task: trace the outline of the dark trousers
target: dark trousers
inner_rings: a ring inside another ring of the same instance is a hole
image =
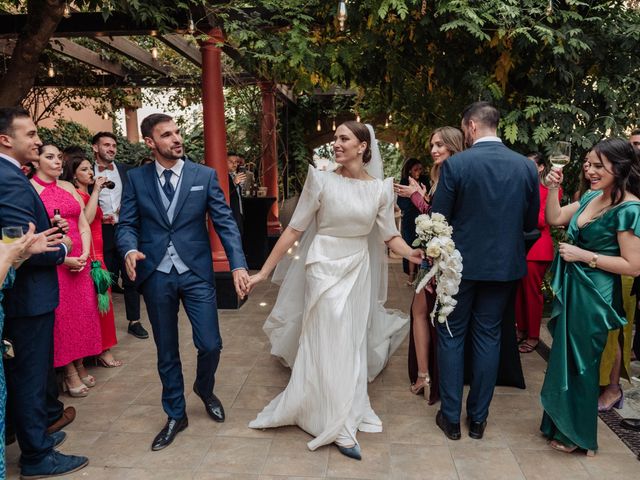
[[[471,351],[466,353],[471,356],[471,375],[470,390],[467,400],[467,415],[471,420],[481,422],[486,420],[496,381],[500,352],[501,324],[506,304],[517,282],[495,282],[462,280],[456,299],[458,303],[448,319],[451,335],[444,324],[438,324],[438,340],[437,355],[440,371],[439,382],[442,413],[449,422],[459,423],[461,413],[464,379],[465,341],[467,334],[471,335]]]
[[[189,271],[179,275],[174,268],[169,274],[156,271],[142,284],[142,290],[157,349],[158,371],[163,385],[162,402],[164,410],[170,418],[178,419],[185,416],[184,384],[179,351],[178,326],[178,308],[181,299],[192,327],[193,341],[198,353],[197,359],[196,383],[199,393],[206,398],[212,394],[215,382],[215,374],[219,361],[222,343],[219,331],[215,287]]]
[[[118,283],[118,278],[122,278],[124,293],[125,307],[127,320],[132,321],[140,319],[140,295],[136,289],[135,284],[129,277],[124,266],[124,261],[117,249],[115,241],[115,231],[116,225],[106,224],[102,224],[103,244],[103,248],[105,265],[113,277],[114,283]]]
[[[54,312],[32,317],[14,317],[5,319],[4,335],[13,342],[16,357],[5,362],[8,393],[8,399],[18,442],[21,450],[21,464],[35,464],[42,460],[53,449],[53,441],[46,431],[49,424],[47,399],[51,379],[54,383],[56,378],[50,379],[53,361],[53,334]]]

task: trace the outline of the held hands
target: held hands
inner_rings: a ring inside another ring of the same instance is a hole
[[[147,257],[143,253],[135,250],[126,255],[125,261],[125,265],[129,278],[134,282],[136,278],[136,270],[137,262],[145,259]]]
[[[563,179],[563,174],[562,169],[552,168],[546,176],[544,180],[544,184],[550,189],[558,189],[562,183]]]
[[[259,272],[249,277],[248,289],[247,293],[251,291],[257,284],[261,282],[267,278],[267,277],[266,273],[265,275],[261,269]]]
[[[237,295],[242,299],[248,294],[250,290],[249,285],[250,279],[247,270],[243,269],[234,270],[232,273],[233,280]]]

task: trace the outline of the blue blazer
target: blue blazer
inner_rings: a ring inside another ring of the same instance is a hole
[[[222,242],[232,270],[239,268],[247,268],[240,235],[235,221],[218,182],[216,172],[211,168],[185,160],[181,176],[182,180],[172,224],[170,222],[160,197],[158,179],[154,162],[131,170],[122,198],[119,226],[116,230],[116,242],[118,249],[123,256],[130,250],[138,250],[146,255],[146,259],[137,264],[136,285],[141,285],[157,268],[164,256],[171,240],[180,257],[193,273],[214,286],[213,264],[206,220],[207,212]]]
[[[526,256],[523,232],[536,229],[539,206],[539,196],[538,177],[534,162],[504,146],[500,141],[479,142],[467,150],[454,155],[443,163],[437,188],[432,205],[432,210],[443,214],[453,228],[453,239],[463,258],[463,279],[482,281],[510,281],[523,277],[526,273]]]
[[[13,287],[5,292],[4,307],[7,317],[28,317],[40,315],[54,311],[59,303],[59,290],[56,266],[64,261],[66,251],[62,244],[57,251],[33,256],[18,269]],[[22,226],[25,232],[30,222],[35,224],[37,233],[49,229],[51,225],[46,209],[35,189],[20,169],[5,159],[0,157],[0,227],[13,226]]]

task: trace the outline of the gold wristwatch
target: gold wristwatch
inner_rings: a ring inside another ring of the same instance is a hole
[[[591,268],[597,268],[597,266],[598,254],[594,254],[590,261],[588,262],[588,266]]]

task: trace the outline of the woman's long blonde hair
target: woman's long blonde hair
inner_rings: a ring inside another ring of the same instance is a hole
[[[451,155],[461,152],[464,148],[464,140],[463,133],[458,128],[447,126],[441,127],[434,130],[429,138],[429,145],[431,145],[432,138],[436,134],[440,134],[443,142],[450,154]],[[430,190],[430,195],[434,192],[438,182],[441,164],[436,164],[434,163],[430,171],[430,175],[432,186]]]

